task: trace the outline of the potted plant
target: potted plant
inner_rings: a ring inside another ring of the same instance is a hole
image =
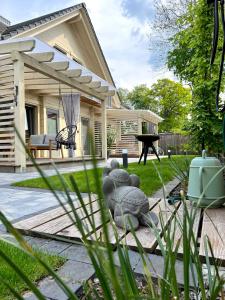
[[[107,132],[107,157],[111,156],[110,155],[110,154],[112,147],[116,140],[116,137],[117,133],[115,129],[111,127],[110,126]]]

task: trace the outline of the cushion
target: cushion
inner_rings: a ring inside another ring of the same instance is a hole
[[[49,140],[53,141],[53,145],[55,141],[56,144],[55,140],[56,136],[57,135],[52,134],[54,135],[50,134],[46,134],[48,135],[45,135],[44,142],[45,145],[48,145],[49,144]]]
[[[30,141],[31,145],[39,145],[43,144],[45,135],[31,135],[30,137]]]

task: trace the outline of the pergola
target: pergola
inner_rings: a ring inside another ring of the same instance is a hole
[[[153,112],[148,110],[140,110],[142,109],[134,110],[127,109],[107,109],[107,125],[108,129],[113,128],[117,131],[116,144],[112,147],[116,155],[120,154],[123,148],[127,148],[131,155],[139,156],[142,150],[142,145],[136,140],[135,135],[139,135],[142,134],[142,123],[144,122],[154,124],[155,128],[155,133],[159,132],[158,131],[158,124],[164,120],[160,116]],[[123,133],[123,131],[127,131],[127,133]]]
[[[106,157],[106,100],[115,94],[115,87],[99,77],[86,68],[55,49],[35,38],[30,38],[26,39],[13,39],[0,42],[0,165],[9,164],[19,166],[22,172],[26,167],[26,157],[25,152],[18,137],[15,133],[14,124],[17,129],[20,136],[25,142],[25,92],[29,91],[38,95],[58,95],[60,89],[62,93],[70,93],[74,91],[78,92],[93,104],[101,104],[102,122],[102,137],[103,157]]]

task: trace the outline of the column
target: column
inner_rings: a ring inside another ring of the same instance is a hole
[[[106,113],[107,115],[106,106],[106,100],[104,101],[102,101],[102,113],[101,111],[102,115],[102,159],[103,157],[106,161],[107,159],[107,126],[106,117],[107,119]]]
[[[20,135],[20,137],[25,144],[25,97],[24,76],[24,65],[23,61],[18,59],[14,59],[13,61],[14,65],[14,82],[15,90],[17,93],[17,104],[15,107],[15,126],[18,132],[19,136],[17,134],[15,137],[15,163],[19,168],[20,172],[22,172],[26,170],[26,151],[19,138]]]

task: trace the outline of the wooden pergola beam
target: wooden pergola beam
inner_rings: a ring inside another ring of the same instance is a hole
[[[42,53],[29,53],[28,55],[32,57],[33,58],[34,58],[40,62],[51,62],[53,60],[54,56],[54,52],[44,52]]]
[[[80,77],[82,73],[82,69],[71,69],[67,70],[62,72],[62,73],[70,78],[73,78]]]
[[[90,88],[97,88],[101,87],[101,81],[92,81],[91,83],[87,84]]]
[[[109,87],[107,86],[102,86],[98,88],[95,88],[96,91],[101,93],[105,93],[109,91]]]
[[[27,52],[32,51],[35,47],[35,40],[28,40],[26,41],[18,41],[7,43],[0,43],[0,55],[5,54],[9,54],[14,51],[23,52]]]
[[[52,62],[42,63],[44,64],[51,67],[52,68],[57,71],[64,71],[68,69],[69,67],[69,62],[67,61],[62,61],[58,62]]]
[[[84,84],[90,83],[92,80],[92,76],[82,76],[75,79],[77,80],[77,81]]]
[[[12,52],[12,59],[15,61],[20,60],[24,62],[25,66],[34,70],[44,75],[61,82],[63,84],[65,84],[81,92],[87,93],[89,95],[93,96],[102,100],[105,101],[105,96],[96,92],[92,89],[85,85],[80,83],[74,78],[72,79],[67,77],[67,76],[60,72],[58,72],[51,67],[51,63],[40,63],[33,58],[23,53],[16,52]]]
[[[114,96],[115,94],[115,90],[109,90],[109,91],[105,93],[101,93],[105,96]]]

